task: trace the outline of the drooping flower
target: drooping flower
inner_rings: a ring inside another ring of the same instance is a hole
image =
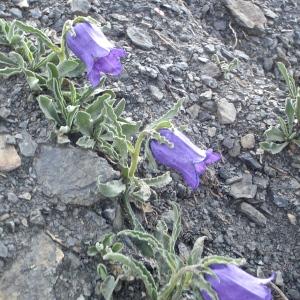
[[[151,140],[150,145],[151,151],[154,157],[158,162],[179,172],[183,177],[187,185],[194,189],[198,187],[200,183],[200,176],[204,174],[207,166],[219,160],[221,155],[213,152],[212,149],[204,150],[200,149],[194,144],[182,133],[176,129],[172,130],[168,129],[159,130],[160,135],[164,136],[169,142],[173,144],[173,148],[166,144],[162,144],[155,140]]]
[[[217,276],[215,278],[209,275],[206,278],[216,292],[218,296],[219,300],[272,300],[272,296],[270,288],[265,285],[269,283],[274,279],[274,274],[270,278],[264,279],[257,278],[247,273],[235,265],[229,264],[228,265],[222,264],[216,264],[209,266]],[[204,291],[202,291],[202,295],[204,298],[204,300],[212,300],[210,296]]]
[[[113,44],[108,40],[99,27],[91,23],[86,22],[82,22],[76,24],[73,28],[74,32],[69,31],[66,36],[66,42],[68,47],[86,66],[88,78],[91,83],[94,87],[98,85],[100,81],[101,74],[107,74],[117,76],[122,72],[122,65],[119,58],[126,56],[125,50],[120,48],[115,48]]]

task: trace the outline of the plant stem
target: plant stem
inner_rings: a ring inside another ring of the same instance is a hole
[[[141,148],[142,143],[147,133],[146,131],[142,131],[139,135],[135,145],[134,152],[132,156],[131,164],[130,167],[128,177],[130,178],[134,177],[134,175],[136,171],[138,163],[139,156]]]

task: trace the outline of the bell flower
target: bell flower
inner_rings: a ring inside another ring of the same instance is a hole
[[[176,129],[172,130],[168,129],[159,130],[160,135],[164,136],[169,142],[173,144],[173,148],[166,144],[162,144],[155,140],[151,140],[150,147],[152,153],[156,161],[179,172],[183,177],[187,185],[194,189],[198,187],[200,183],[200,178],[204,173],[208,165],[218,161],[221,157],[220,154],[213,152],[212,149],[204,150],[200,149],[194,144],[182,133]]]
[[[257,278],[247,273],[241,269],[237,266],[232,264],[216,264],[210,266],[210,267],[217,277],[207,276],[206,278],[218,296],[219,300],[272,300],[272,296],[270,288],[265,285],[269,283],[274,279],[274,274],[270,278],[264,279]],[[205,291],[201,291],[204,300],[212,300],[210,296]]]
[[[107,74],[117,76],[122,72],[122,66],[119,58],[126,56],[125,50],[120,48],[115,48],[113,44],[108,40],[99,27],[89,22],[82,22],[74,25],[73,30],[74,32],[68,30],[66,37],[66,42],[69,49],[85,64],[89,81],[95,87],[100,83],[101,74]]]

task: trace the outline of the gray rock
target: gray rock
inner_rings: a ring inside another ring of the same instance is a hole
[[[29,6],[28,1],[26,0],[15,0],[13,1],[15,5],[16,5],[20,8],[28,8]]]
[[[90,1],[88,0],[72,0],[71,3],[71,9],[73,13],[89,14],[88,13],[91,7]]]
[[[217,78],[221,76],[222,74],[222,73],[219,67],[214,63],[209,61],[205,65],[201,66],[201,74],[209,76],[213,78]]]
[[[42,13],[40,9],[38,8],[33,8],[35,9],[31,9],[30,12],[32,17],[37,19],[41,17],[42,15]]]
[[[211,76],[205,75],[201,75],[201,79],[204,84],[213,89],[217,88],[218,87],[218,83],[216,79],[212,78]]]
[[[239,157],[248,167],[254,170],[262,170],[263,167],[262,166],[250,153],[242,153]]]
[[[151,36],[146,32],[143,29],[135,27],[128,27],[126,32],[127,34],[127,35],[134,45],[138,46],[140,48],[145,50],[149,50],[153,48],[154,47]]]
[[[26,132],[22,133],[22,139],[19,143],[19,146],[21,154],[26,157],[33,157],[37,148],[37,143],[32,139],[31,135]]]
[[[236,199],[252,199],[255,197],[257,190],[257,186],[252,184],[252,175],[250,174],[244,174],[242,180],[231,185],[230,190],[230,195]]]
[[[241,202],[240,208],[241,212],[245,214],[248,218],[257,224],[261,226],[265,226],[267,222],[267,220],[265,216],[254,207],[251,205],[245,202],[243,202],[242,204]]]
[[[257,29],[261,31],[264,30],[267,20],[264,15],[263,11],[256,5],[251,2],[252,1],[238,0],[224,0],[224,2],[226,6],[241,25],[249,29]]]
[[[42,226],[46,223],[45,222],[44,218],[40,210],[38,209],[31,211],[29,219],[30,223],[34,225]]]
[[[204,47],[205,50],[210,54],[214,54],[216,51],[215,45],[211,44],[206,44]]]
[[[187,113],[190,115],[192,119],[196,119],[198,117],[200,109],[200,106],[198,104],[194,104],[187,109]]]
[[[156,86],[150,85],[149,88],[149,90],[152,95],[155,99],[155,100],[160,101],[163,99],[164,95]]]
[[[208,89],[210,90],[204,92],[200,94],[199,99],[201,102],[204,101],[208,101],[212,99],[212,94],[213,96],[212,90]]]
[[[236,156],[240,155],[241,148],[239,140],[236,139],[234,142],[233,148],[228,151],[228,154],[232,157],[238,157]]]
[[[287,208],[289,204],[289,200],[288,196],[277,191],[276,193],[272,192],[272,200],[274,204],[280,208]]]
[[[1,107],[0,110],[0,118],[4,119],[5,120],[11,113],[11,111],[5,107]]]
[[[8,250],[6,246],[0,241],[0,258],[6,258],[8,255]]]
[[[22,12],[20,9],[16,8],[11,8],[9,11],[11,14],[13,16],[20,19],[23,17]]]
[[[217,102],[217,113],[219,121],[222,124],[230,124],[234,123],[236,119],[237,113],[236,109],[233,103],[228,102],[225,98],[221,99]]]
[[[21,160],[14,146],[10,145],[6,145],[6,140],[5,135],[0,135],[0,171],[11,171],[21,166]]]
[[[75,204],[88,206],[104,199],[98,192],[96,184],[97,178],[100,177],[101,182],[106,182],[120,177],[119,173],[112,168],[104,158],[100,158],[96,153],[90,151],[86,151],[78,148],[43,145],[38,156],[34,161],[34,167],[36,171],[38,182],[42,187],[43,192],[49,196],[54,195],[58,197],[64,204]]]
[[[108,221],[113,222],[116,216],[116,209],[114,208],[108,208],[104,210],[103,213],[103,217],[108,220]]]
[[[28,248],[28,252],[24,251],[17,258],[10,269],[3,273],[0,283],[0,299],[20,299],[25,300],[40,299],[55,300],[56,298],[54,291],[54,286],[58,277],[56,273],[56,269],[63,259],[64,255],[60,248],[49,237],[42,233],[41,234],[33,236],[30,246]]]

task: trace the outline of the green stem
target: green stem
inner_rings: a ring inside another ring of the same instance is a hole
[[[144,139],[147,134],[147,132],[146,131],[142,131],[139,135],[135,145],[134,152],[132,156],[132,158],[130,167],[128,177],[131,178],[134,176],[138,165],[138,161],[140,153],[142,143]]]
[[[172,276],[167,287],[159,294],[158,299],[159,300],[169,300],[174,290],[174,288],[179,282],[181,278],[185,273],[190,272],[194,272],[195,269],[202,266],[201,264],[196,264],[198,265],[192,265],[181,268],[178,272],[173,275]]]

